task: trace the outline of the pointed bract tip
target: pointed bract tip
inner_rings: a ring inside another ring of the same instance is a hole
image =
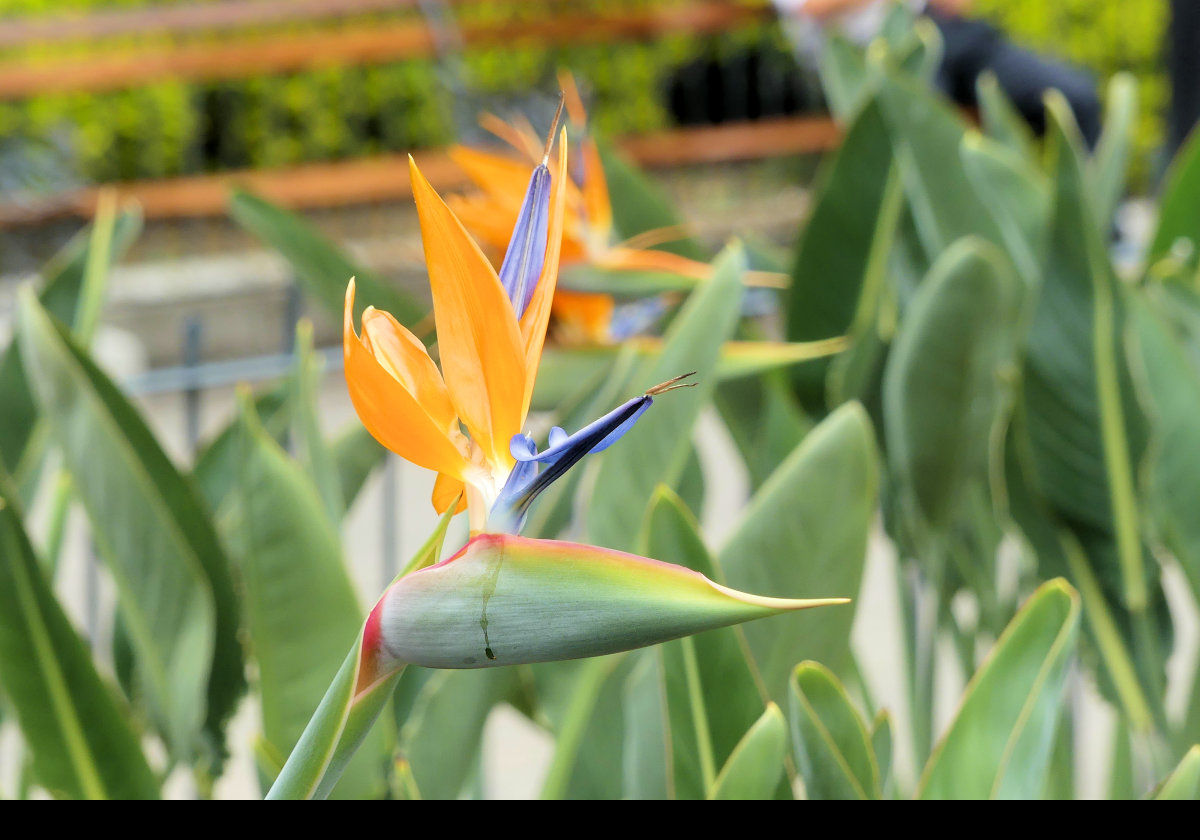
[[[564,109],[566,96],[565,91],[560,90],[558,104],[548,132],[542,161],[543,165],[548,165],[550,154],[552,150],[558,127],[561,121]]]
[[[682,382],[684,380],[697,374],[696,370],[678,376],[648,388],[644,393],[647,396],[657,396],[677,389],[696,386],[699,382]]]

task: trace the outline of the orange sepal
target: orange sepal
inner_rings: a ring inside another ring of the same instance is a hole
[[[449,507],[457,501],[457,505],[454,512],[456,516],[467,508],[467,501],[464,482],[450,475],[439,473],[435,481],[432,493],[432,503],[435,510],[439,515],[444,513]]]
[[[412,393],[377,360],[367,341],[355,333],[353,322],[354,283],[353,278],[348,285],[345,302],[343,347],[346,379],[350,396],[361,421],[368,430],[382,445],[417,465],[452,475],[461,475],[468,465],[464,452],[444,427],[440,427]]]

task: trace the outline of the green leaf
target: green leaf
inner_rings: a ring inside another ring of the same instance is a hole
[[[266,799],[323,799],[328,797],[360,745],[366,740],[375,721],[394,692],[404,672],[403,667],[384,676],[357,692],[362,655],[362,635],[360,631],[346,657],[267,795]],[[433,562],[440,553],[451,511],[447,511],[431,536],[406,565],[402,575]]]
[[[839,122],[845,123],[857,112],[864,101],[870,96],[876,73],[867,64],[860,49],[839,32],[832,32],[825,42],[819,69],[824,94],[832,112]]]
[[[1061,578],[1042,585],[1015,616],[968,685],[958,712],[927,764],[918,789],[918,798],[931,799],[1033,798],[1042,794],[1052,751],[1066,673],[1075,648],[1080,609],[1078,594]]]
[[[1158,649],[1163,628],[1169,622],[1155,564],[1144,556],[1132,469],[1142,458],[1146,442],[1145,420],[1137,406],[1122,342],[1126,331],[1128,291],[1119,284],[1108,261],[1101,230],[1092,213],[1077,133],[1072,128],[1069,107],[1056,95],[1048,97],[1050,151],[1055,162],[1056,187],[1050,241],[1028,343],[1023,393],[1030,455],[1025,465],[1034,486],[1059,522],[1069,525],[1123,632],[1136,644],[1140,676],[1152,699],[1158,692],[1165,653]],[[1085,609],[1092,611],[1094,602],[1085,597]],[[1039,551],[1040,562],[1052,559]],[[1055,573],[1070,573],[1070,569],[1056,568]]]
[[[702,799],[711,788],[718,769],[727,760],[742,737],[763,712],[765,702],[745,654],[742,638],[736,628],[726,628],[667,643],[661,647],[663,681],[667,711],[669,748],[663,752],[671,757],[669,786],[676,799]],[[697,520],[678,497],[666,487],[660,487],[651,503],[647,517],[645,553],[661,561],[675,563],[720,581],[723,577],[702,541]]]
[[[19,480],[24,480],[22,465],[26,457],[26,449],[37,426],[37,407],[26,377],[18,344],[14,341],[0,355],[0,403],[5,407],[0,413],[0,466]],[[42,289],[38,297],[44,307],[62,323],[75,324],[79,314],[80,299],[91,251],[92,231],[89,227],[77,235],[42,269]],[[114,220],[112,234],[108,247],[109,266],[119,260],[140,233],[142,221],[140,211],[131,209],[123,212]]]
[[[743,257],[740,247],[730,246],[717,259],[712,280],[691,295],[667,332],[660,355],[642,363],[633,377],[632,388],[640,390],[694,370],[698,386],[662,396],[621,441],[621,445],[602,454],[592,495],[587,525],[592,543],[626,550],[632,547],[651,495],[658,484],[674,485],[682,476],[691,446],[691,430],[700,411],[713,394],[719,350],[736,325],[742,290]]]
[[[880,786],[885,796],[890,794],[893,778],[893,726],[891,714],[885,709],[878,713],[873,724],[871,735],[872,750],[875,756],[880,776]]]
[[[1128,330],[1130,364],[1151,424],[1152,436],[1142,470],[1147,505],[1159,538],[1178,560],[1196,597],[1200,600],[1200,522],[1195,515],[1200,499],[1200,388],[1200,372],[1165,324],[1146,303],[1131,307]]]
[[[15,500],[7,487],[0,483],[0,681],[32,757],[32,768],[39,784],[58,797],[97,799],[158,799],[158,784],[142,753],[137,735],[130,724],[128,710],[118,704],[115,692],[98,675],[87,648],[59,604],[23,528]]]
[[[871,739],[863,721],[851,703],[842,685],[830,670],[815,662],[802,662],[792,673],[790,695],[790,719],[796,762],[804,779],[808,799],[879,799],[882,795],[880,773]]]
[[[961,240],[941,256],[911,302],[888,359],[884,379],[884,413],[889,464],[924,520],[937,530],[948,528],[958,515],[969,483],[987,479],[994,432],[1004,420],[1014,374],[1021,285],[998,250],[980,239]]]
[[[717,556],[730,585],[780,593],[806,593],[856,597],[861,580],[870,524],[876,509],[879,479],[874,434],[866,414],[858,404],[852,402],[838,409],[809,433],[754,496],[743,519]],[[785,698],[788,678],[796,661],[815,657],[836,669],[845,663],[854,610],[852,606],[822,611],[821,615],[794,616],[746,626],[744,631],[759,672],[773,698]]]
[[[296,326],[295,365],[291,377],[292,423],[292,443],[319,494],[330,522],[339,525],[344,515],[347,503],[341,485],[340,471],[322,433],[317,415],[317,402],[320,371],[318,361],[313,352],[313,330],[311,322],[305,319]]]
[[[371,473],[385,462],[388,454],[386,449],[378,443],[358,420],[353,420],[330,444],[332,455],[338,474],[338,480],[347,509],[351,507]]]
[[[1200,745],[1193,745],[1188,751],[1175,769],[1164,781],[1154,796],[1158,800],[1187,800],[1191,801],[1200,800]]]
[[[356,694],[361,654],[361,634],[344,661],[268,793],[266,799],[324,799],[328,797],[360,745],[366,738],[391,695],[401,672],[397,671],[379,680]]]
[[[672,759],[670,733],[668,729],[662,660],[657,651],[649,651],[640,657],[625,681],[623,705],[625,727],[622,770],[623,798],[634,800],[662,800],[675,797],[668,767]]]
[[[682,219],[654,184],[609,143],[598,140],[597,145],[606,179],[612,207],[613,223],[618,238],[623,240],[649,231],[681,226]],[[707,261],[707,256],[693,240],[686,238],[658,246],[662,250],[700,261]]]
[[[1035,151],[1033,134],[1029,126],[1000,86],[994,72],[988,70],[978,76],[975,87],[982,125],[988,137],[1022,159],[1031,161]]]
[[[759,488],[797,443],[812,428],[812,423],[797,403],[784,377],[777,374],[719,383],[715,396],[715,403],[747,468],[752,490]]]
[[[221,531],[237,562],[244,591],[247,639],[257,670],[264,736],[273,753],[287,755],[298,740],[361,625],[363,612],[344,564],[337,531],[310,480],[261,426],[248,399],[243,398],[236,430],[237,471],[235,483],[220,509]],[[382,729],[374,731],[371,745],[357,754],[334,794],[350,798],[379,798],[385,791],[386,748]]]
[[[356,278],[356,319],[367,305],[371,305],[391,313],[403,324],[411,328],[427,314],[429,308],[393,283],[356,263],[300,216],[283,209],[248,191],[234,190],[230,196],[229,213],[236,222],[277,251],[288,261],[304,289],[340,322],[343,311],[347,285],[352,276]]]
[[[212,511],[217,511],[237,480],[238,462],[240,444],[239,431],[240,417],[236,416],[202,447],[194,461],[191,477]],[[284,380],[255,395],[253,404],[255,413],[261,425],[275,441],[282,443],[286,439],[291,423],[292,404],[289,384]]]
[[[967,133],[960,151],[966,175],[975,191],[983,199],[998,229],[1003,245],[1019,276],[1033,289],[1040,283],[1043,255],[1046,245],[1051,194],[1050,185],[1042,172],[1023,157],[974,133]]]
[[[1178,277],[1190,285],[1200,262],[1200,132],[1193,132],[1187,142],[1172,161],[1167,173],[1160,203],[1157,227],[1146,253],[1145,264],[1147,277]]]
[[[708,798],[716,800],[758,800],[771,798],[783,775],[788,734],[786,721],[778,706],[771,702],[757,722],[749,729],[733,751],[714,783]]]
[[[538,692],[544,695],[546,686],[562,690],[558,698],[548,697],[547,712],[554,724],[555,749],[540,795],[540,799],[581,799],[618,798],[622,792],[621,772],[624,722],[622,689],[629,674],[630,667],[637,657],[620,654],[573,662],[534,666],[535,677],[541,685]]]
[[[880,90],[880,100],[896,158],[899,162],[909,206],[927,258],[931,262],[955,241],[967,235],[977,235],[995,244],[1002,244],[1002,239],[982,197],[961,187],[968,182],[959,151],[968,126],[951,104],[914,79],[893,75],[886,79]]]
[[[786,334],[790,341],[807,342],[850,333],[865,308],[875,310],[862,302],[882,280],[898,220],[902,195],[893,172],[893,154],[879,102],[872,99],[854,118],[839,149],[823,169],[810,214],[801,233],[791,273],[791,283],[785,295],[787,319]],[[826,364],[809,364],[793,373],[803,404],[810,410],[824,407]]]
[[[467,784],[479,758],[484,728],[489,712],[515,689],[518,677],[514,668],[499,668],[480,671],[433,671],[424,686],[401,732],[400,747],[410,766],[417,787],[423,799],[454,799],[459,797]]]
[[[169,460],[135,409],[27,291],[19,300],[18,335],[28,378],[91,522],[92,533],[116,583],[121,618],[137,656],[138,674],[154,717],[174,758],[191,758],[197,749],[202,724],[215,745],[245,686],[241,649],[236,635],[240,616],[228,562],[198,493]]]
[[[1124,191],[1138,117],[1137,82],[1132,73],[1122,72],[1113,76],[1108,84],[1104,128],[1091,161],[1090,173],[1096,202],[1096,218],[1102,224],[1109,224]]]

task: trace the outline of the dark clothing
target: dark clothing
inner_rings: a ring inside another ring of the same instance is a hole
[[[926,13],[942,33],[944,54],[938,77],[939,86],[957,103],[967,106],[976,106],[976,80],[981,73],[989,70],[995,74],[1000,87],[1032,128],[1040,134],[1046,126],[1042,96],[1047,89],[1059,89],[1070,105],[1082,134],[1089,147],[1094,147],[1101,130],[1101,105],[1094,80],[1089,73],[1065,63],[1049,59],[1015,45],[993,26],[979,19],[945,14],[932,9]]]
[[[1167,156],[1169,161],[1183,144],[1191,130],[1200,118],[1200,4],[1194,0],[1171,0],[1171,22],[1167,32],[1168,42],[1168,67],[1172,87]]]

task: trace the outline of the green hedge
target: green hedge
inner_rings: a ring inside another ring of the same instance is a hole
[[[285,166],[305,161],[341,159],[383,151],[442,145],[454,139],[453,99],[436,64],[417,59],[371,67],[333,68],[219,84],[161,83],[135,90],[99,95],[47,95],[16,103],[0,103],[0,137],[49,140],[71,152],[77,177],[90,181],[156,177],[232,168]],[[516,97],[533,88],[552,89],[555,68],[566,65],[587,81],[594,95],[593,121],[608,134],[650,131],[670,124],[664,96],[666,83],[679,67],[704,56],[718,57],[751,46],[786,54],[787,45],[777,25],[761,24],[714,36],[671,35],[653,42],[558,47],[506,46],[470,50],[462,61],[469,88],[483,100]],[[1123,0],[1119,3],[1090,0],[978,0],[977,9],[997,20],[1020,41],[1064,55],[1095,70],[1102,79],[1121,69],[1133,70],[1139,80],[1143,102],[1135,177],[1145,183],[1163,134],[1162,114],[1169,92],[1158,61],[1167,12],[1166,0]],[[465,22],[540,17],[563,5],[549,0],[460,3],[454,13]],[[0,15],[145,5],[166,0],[0,0]],[[573,7],[622,10],[676,5],[686,0],[588,0]],[[23,54],[33,58],[50,53],[80,54],[92,48],[79,44],[30,47]],[[148,37],[104,42],[107,50]],[[400,11],[379,16],[390,20],[413,13]],[[295,24],[297,30],[334,24]]]
[[[1169,4],[1164,0],[1006,0],[977,0],[976,9],[996,21],[1018,41],[1067,58],[1094,71],[1102,82],[1123,69],[1134,73],[1138,82],[1141,109],[1136,137],[1137,153],[1131,174],[1137,186],[1145,186],[1154,168],[1155,157],[1162,146],[1170,89],[1161,61],[1165,32],[1170,16]]]
[[[216,84],[165,82],[134,90],[96,95],[47,95],[0,105],[0,135],[38,141],[49,138],[72,152],[78,177],[91,181],[156,177],[232,168],[284,166],[305,161],[342,159],[382,151],[441,145],[454,140],[453,100],[443,72],[430,60],[411,60],[370,67],[332,67],[299,73]],[[552,89],[557,68],[565,65],[586,80],[594,95],[593,118],[599,129],[612,134],[650,131],[670,124],[663,93],[666,82],[681,65],[749,43],[772,41],[783,49],[777,26],[770,24],[713,36],[671,35],[655,41],[570,47],[506,46],[468,50],[462,62],[468,88],[483,101],[519,96],[534,88]],[[454,12],[462,22],[479,23],[494,19],[534,18],[562,8],[561,2],[506,2],[458,4]],[[70,8],[144,5],[148,0],[44,2],[40,0],[0,0],[0,14]],[[676,5],[683,0],[590,0],[573,7],[620,10]],[[33,59],[52,53],[79,56],[93,47],[78,44],[43,46],[24,50]],[[378,16],[392,20],[409,14],[403,12]],[[141,45],[156,35],[137,39]]]

